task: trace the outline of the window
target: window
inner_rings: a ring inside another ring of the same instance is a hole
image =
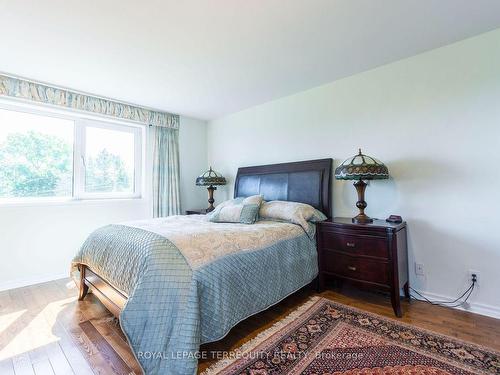
[[[33,114],[0,109],[0,198],[46,197],[68,197],[72,196],[73,174],[73,145],[74,121]]]
[[[142,129],[137,126],[80,118],[65,114],[38,111],[22,108],[2,106],[0,110],[0,202],[13,202],[23,200],[124,198],[141,197]]]
[[[80,134],[78,144],[81,166],[80,183],[77,190],[78,196],[86,198],[140,196],[141,149],[141,132],[139,128],[119,125],[114,125],[93,121],[85,121],[77,124],[77,134]]]

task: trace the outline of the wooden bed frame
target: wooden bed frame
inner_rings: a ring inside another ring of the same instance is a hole
[[[331,181],[332,169],[332,159],[320,159],[305,161],[239,168],[235,181],[234,197],[247,196],[258,194],[262,194],[265,200],[285,200],[296,201],[310,204],[324,213],[327,217],[331,218],[332,206]],[[118,318],[129,296],[83,264],[78,265],[80,273],[79,300],[83,300],[90,290],[106,307],[114,315]]]

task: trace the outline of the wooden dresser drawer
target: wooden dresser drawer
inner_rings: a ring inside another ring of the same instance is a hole
[[[389,258],[387,239],[376,237],[367,237],[355,236],[325,231],[320,235],[321,247],[326,249],[340,251],[356,255],[361,255],[377,257],[387,259]]]
[[[375,219],[370,224],[359,224],[353,223],[351,218],[336,217],[317,224],[317,241],[319,272],[318,290],[324,290],[327,279],[334,279],[338,281],[352,282],[366,289],[389,291],[391,296],[391,302],[396,316],[401,317],[400,293],[403,288],[406,297],[409,298],[408,268],[408,261],[406,231],[406,222],[396,223]]]
[[[388,263],[348,255],[334,251],[324,250],[323,252],[324,270],[327,272],[336,274],[340,276],[362,281],[373,282],[378,284],[389,285],[389,267]]]

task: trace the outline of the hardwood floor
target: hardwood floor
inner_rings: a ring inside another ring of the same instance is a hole
[[[18,289],[0,292],[0,375],[16,375],[103,374],[140,374],[140,369],[117,322],[95,297],[90,294],[82,303],[76,300],[77,290],[69,278]],[[403,305],[404,315],[402,321],[437,332],[500,350],[500,320],[417,302],[409,303],[405,301]],[[226,351],[236,348],[285,316],[316,293],[307,288],[295,294],[268,310],[241,322],[223,340],[202,346],[203,351]],[[341,292],[332,290],[319,294],[324,297],[388,317],[394,317],[388,297],[344,288]],[[199,370],[201,371],[213,363],[213,359],[200,361]]]

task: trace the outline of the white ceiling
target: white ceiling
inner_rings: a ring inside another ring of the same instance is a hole
[[[322,84],[487,31],[500,26],[500,0],[210,0],[84,0],[0,0],[0,71],[134,103],[204,119],[211,119]]]

